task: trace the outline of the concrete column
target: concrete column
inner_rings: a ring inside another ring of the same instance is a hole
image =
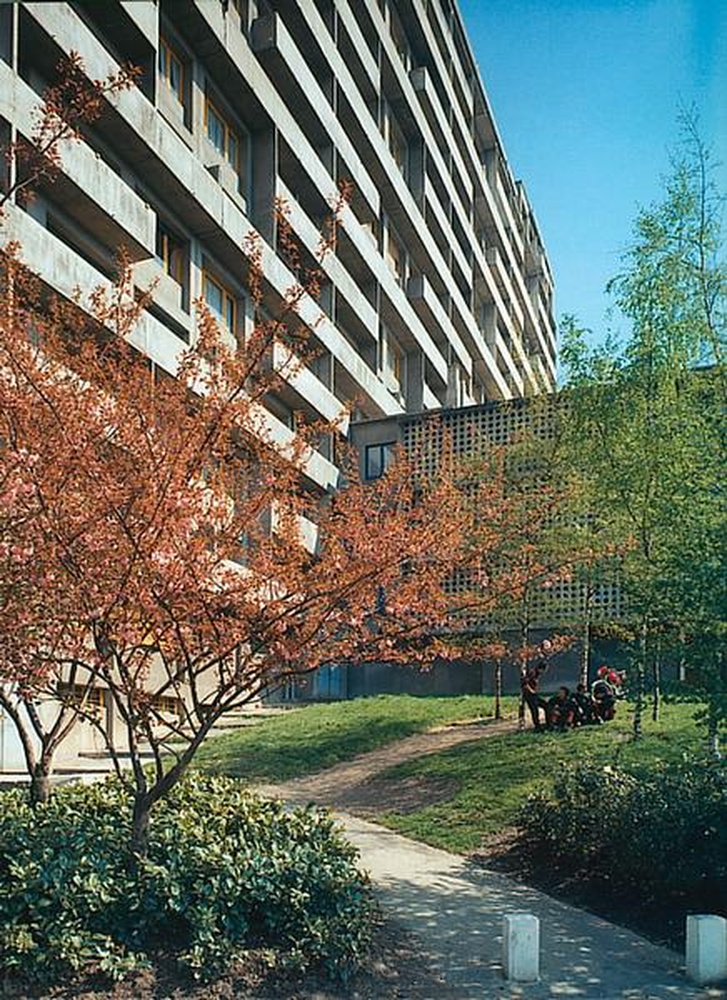
[[[419,349],[407,353],[406,360],[406,384],[404,388],[406,403],[406,409],[410,412],[416,412],[424,409],[423,400],[425,365],[423,352]]]
[[[276,182],[278,171],[278,134],[276,128],[272,127],[255,133],[251,137],[251,174],[249,190],[251,194],[251,220],[264,239],[273,247],[275,242],[275,216],[274,207]]]
[[[424,195],[424,182],[426,158],[426,153],[422,139],[419,138],[409,141],[409,187],[413,197],[419,207],[422,207]]]
[[[727,978],[727,918],[717,915],[700,914],[687,916],[686,929],[686,970],[688,978],[700,985],[718,982]]]
[[[0,58],[13,68],[17,68],[17,50],[18,44],[17,21],[17,10],[19,5],[11,4],[2,4],[0,8]]]
[[[539,919],[532,914],[520,912],[505,915],[503,919],[503,972],[507,979],[519,982],[535,982],[539,977]]]

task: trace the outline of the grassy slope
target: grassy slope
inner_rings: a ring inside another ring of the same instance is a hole
[[[527,795],[554,775],[561,765],[591,757],[599,761],[649,767],[681,758],[683,753],[700,750],[705,735],[693,722],[694,705],[665,705],[658,725],[645,719],[645,739],[636,745],[630,741],[631,714],[623,704],[614,723],[560,734],[515,733],[457,747],[397,766],[379,777],[395,783],[405,777],[418,776],[425,785],[428,777],[451,783],[452,797],[447,801],[404,815],[392,812],[381,816],[379,821],[407,835],[458,853],[478,849],[484,838],[512,824]],[[445,698],[398,696],[381,697],[308,707],[266,719],[252,727],[210,740],[201,751],[196,765],[204,770],[236,776],[252,781],[278,781],[323,770],[341,761],[448,722],[474,719],[492,713],[492,699],[475,696]],[[392,795],[382,794],[382,800],[397,798],[392,787]]]
[[[698,752],[704,742],[704,734],[693,721],[694,705],[666,705],[659,724],[645,721],[645,739],[638,744],[629,740],[631,717],[625,706],[620,706],[620,717],[607,725],[560,733],[535,734],[531,731],[498,737],[479,744],[467,744],[393,768],[382,776],[393,782],[414,775],[448,780],[452,783],[453,795],[448,801],[405,815],[389,813],[379,818],[382,823],[409,836],[451,851],[466,852],[479,848],[484,837],[511,825],[528,794],[548,781],[563,764],[580,762],[588,757],[601,762],[648,768],[679,759],[686,752]]]
[[[494,706],[491,698],[471,695],[459,697],[441,697],[383,696],[333,704],[311,706],[268,718],[258,724],[208,741],[198,755],[196,766],[202,769],[255,781],[278,781],[326,769],[339,762],[448,722],[471,720],[491,715]]]

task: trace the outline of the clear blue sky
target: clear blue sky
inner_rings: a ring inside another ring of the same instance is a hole
[[[460,0],[460,7],[514,175],[525,182],[556,278],[556,316],[571,312],[600,339],[606,326],[605,283],[619,270],[619,255],[629,239],[637,208],[659,199],[661,179],[669,170],[669,150],[678,140],[677,116],[680,105],[698,107],[704,139],[712,146],[714,158],[727,164],[727,0]],[[722,190],[726,190],[727,167],[720,168]],[[618,331],[618,316],[611,325]]]

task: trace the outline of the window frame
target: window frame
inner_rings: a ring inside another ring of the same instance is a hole
[[[157,66],[159,75],[169,89],[175,96],[185,112],[187,108],[186,95],[186,63],[180,52],[165,34],[160,33],[157,60]],[[180,72],[179,85],[174,87],[171,70],[173,61],[178,64]]]
[[[158,218],[155,245],[155,255],[165,273],[183,288],[185,284],[185,269],[187,258],[186,242],[180,237],[168,225]]]
[[[204,109],[204,123],[205,135],[210,143],[232,168],[239,177],[241,172],[242,156],[242,148],[241,131],[231,125],[227,115],[222,112],[219,106],[210,95],[206,93]],[[210,134],[209,124],[210,120],[210,110],[221,125],[223,133],[223,149],[215,142]],[[236,147],[234,161],[230,157],[231,139],[233,139]]]
[[[205,266],[202,270],[202,297],[207,308],[223,328],[234,335],[237,329],[238,305],[238,298],[219,277],[217,273]],[[207,291],[208,285],[212,285],[220,292],[223,306],[223,314],[218,313],[216,309],[210,303],[207,297]],[[231,308],[231,324],[227,310]]]
[[[391,441],[377,442],[365,445],[364,454],[364,480],[371,481],[381,478],[389,469],[394,459],[397,441]],[[378,457],[378,467],[379,471],[375,474],[372,474],[372,459],[375,453]]]

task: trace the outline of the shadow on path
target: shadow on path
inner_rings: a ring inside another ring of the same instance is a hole
[[[690,984],[683,975],[683,956],[652,943],[634,933],[466,859],[409,839],[359,817],[377,794],[377,776],[383,771],[407,760],[463,743],[515,731],[516,722],[487,720],[416,735],[311,776],[257,789],[260,793],[296,804],[313,802],[319,805],[350,809],[358,814],[336,813],[349,838],[360,851],[362,866],[369,871],[384,909],[420,940],[423,954],[430,958],[449,990],[462,1000],[501,998],[529,1000],[558,997],[598,998],[615,1000],[727,1000],[727,991],[717,988],[703,989]],[[536,914],[541,921],[541,978],[537,984],[512,985],[503,979],[501,964],[503,915],[520,910]]]
[[[526,1000],[555,997],[582,997],[618,1000],[702,1000],[727,997],[723,990],[697,988],[684,979],[681,956],[651,943],[633,933],[513,881],[501,874],[478,867],[461,858],[415,842],[360,819],[339,813],[348,836],[360,850],[364,867],[369,870],[383,905],[402,924],[417,935],[446,982],[463,1000],[491,997],[522,997]],[[541,980],[537,984],[517,986],[503,981],[501,966],[501,927],[503,914],[523,909],[539,916],[541,923]]]

